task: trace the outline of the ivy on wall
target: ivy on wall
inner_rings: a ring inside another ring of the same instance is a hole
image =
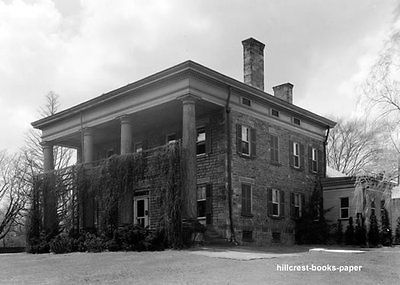
[[[77,165],[66,170],[36,177],[32,193],[30,217],[35,226],[28,228],[28,242],[38,240],[43,227],[43,222],[49,206],[46,201],[49,189],[57,195],[57,213],[58,219],[57,230],[68,232],[73,229],[79,229],[85,226],[83,223],[88,201],[93,198],[100,212],[97,231],[99,235],[118,227],[118,201],[128,193],[133,193],[145,185],[151,190],[151,196],[157,198],[160,214],[157,229],[163,231],[169,245],[173,247],[182,247],[181,202],[181,191],[182,186],[181,179],[183,170],[181,166],[181,150],[179,142],[148,151],[139,153],[112,156],[100,162],[95,166],[87,164]],[[56,178],[54,183],[50,183],[48,178],[50,175]]]

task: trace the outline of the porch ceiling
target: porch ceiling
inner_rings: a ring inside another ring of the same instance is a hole
[[[178,100],[175,100],[129,115],[132,123],[132,130],[133,134],[144,133],[149,130],[154,129],[162,129],[163,126],[175,124],[182,124],[182,102]],[[97,126],[93,128],[94,134],[94,139],[95,143],[100,143],[121,138],[120,137],[120,122],[118,118]],[[202,117],[207,113],[214,112],[222,107],[206,101],[200,100],[196,102],[196,118]],[[56,144],[76,148],[81,145],[81,133],[78,132],[73,134],[63,137],[53,142]]]

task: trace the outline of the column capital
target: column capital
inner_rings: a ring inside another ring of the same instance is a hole
[[[181,102],[185,105],[186,104],[193,104],[197,101],[201,100],[201,97],[188,93],[190,94],[187,94],[177,97],[178,100],[183,101]]]
[[[131,124],[132,120],[131,122],[131,117],[129,115],[125,114],[123,115],[117,117],[117,118],[120,122],[122,124]]]
[[[51,142],[47,141],[41,141],[39,144],[44,148],[50,148],[54,146],[55,145]]]
[[[89,136],[93,135],[93,129],[91,128],[83,128],[82,131],[84,136]]]

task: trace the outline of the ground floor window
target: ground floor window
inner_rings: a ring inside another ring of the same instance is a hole
[[[349,217],[349,197],[341,197],[340,200],[340,218],[343,219],[348,219]]]
[[[197,214],[198,218],[205,218],[206,216],[206,185],[201,185],[197,187]]]
[[[134,205],[133,209],[134,213],[134,224],[139,225],[143,227],[145,227],[149,226],[149,197],[147,196],[136,196],[138,197],[134,197]]]
[[[252,199],[251,186],[252,185],[243,183],[241,187],[242,187],[242,215],[251,215],[252,213]]]
[[[272,189],[272,215],[275,216],[279,216],[280,214],[280,199],[279,190],[275,189]]]

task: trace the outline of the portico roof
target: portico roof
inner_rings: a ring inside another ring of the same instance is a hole
[[[122,98],[128,94],[132,94],[137,91],[165,82],[173,78],[183,78],[188,77],[198,78],[218,84],[245,94],[250,97],[266,103],[274,107],[280,108],[288,111],[299,117],[304,118],[324,127],[334,127],[336,123],[326,118],[275,97],[272,95],[232,78],[215,71],[197,63],[189,60],[135,82],[106,93],[94,98],[62,111],[54,115],[32,122],[32,127],[39,129],[43,129],[60,121],[64,120],[88,110],[113,102]],[[188,84],[190,88],[190,80]]]

